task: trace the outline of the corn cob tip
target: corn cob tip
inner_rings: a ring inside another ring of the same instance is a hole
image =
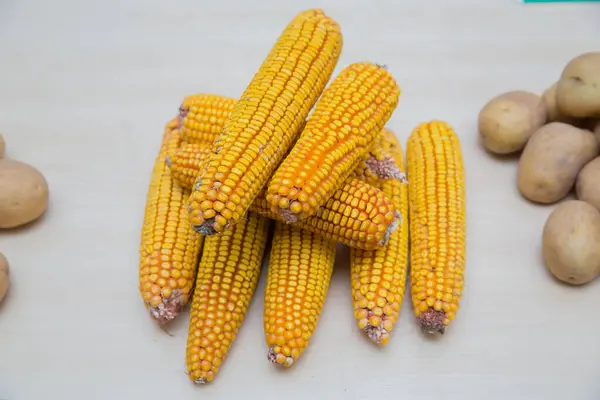
[[[208,380],[205,378],[201,377],[194,380],[193,379],[193,383],[197,385],[203,385],[208,384]]]
[[[284,209],[280,208],[278,210],[278,215],[284,219],[286,223],[296,223],[298,220],[298,215],[293,212],[288,208]]]
[[[275,351],[275,347],[274,345],[269,348],[267,357],[269,361],[275,364],[281,365],[285,367],[289,367],[293,365],[295,361],[293,357],[283,355],[282,353],[279,353]]]
[[[168,298],[164,298],[160,304],[155,307],[149,306],[148,309],[152,317],[159,325],[163,325],[172,320],[176,317],[183,306],[184,297],[179,289],[175,289],[172,293]]]
[[[439,311],[431,308],[421,314],[419,317],[421,328],[425,333],[432,334],[444,334],[446,326],[445,324],[446,316],[445,312],[443,310]]]
[[[194,225],[192,226],[195,231],[201,235],[206,236],[211,236],[217,234],[217,230],[215,228],[216,225],[218,225],[215,219],[216,218],[209,218],[202,223],[198,225]]]
[[[373,174],[375,174],[378,179],[395,179],[403,183],[408,183],[408,181],[405,173],[400,169],[395,161],[392,157],[386,157],[380,160],[374,156],[370,156],[365,163],[366,165]]]
[[[381,244],[383,246],[387,244],[391,236],[402,223],[402,216],[400,212],[396,211],[394,218],[394,219],[390,224],[387,229],[383,237],[380,242],[380,246]]]
[[[386,344],[389,338],[389,334],[388,330],[381,326],[376,326],[369,324],[363,329],[369,339],[373,342],[377,344]]]
[[[179,108],[178,111],[178,113],[177,120],[180,128],[183,124],[183,120],[187,115],[189,111],[189,109],[185,108],[182,103]]]

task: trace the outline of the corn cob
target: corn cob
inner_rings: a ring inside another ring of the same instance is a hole
[[[166,125],[160,151],[155,161],[148,191],[141,233],[139,273],[139,287],[142,297],[152,316],[159,324],[163,324],[175,318],[181,309],[188,301],[194,282],[198,259],[204,239],[189,226],[189,218],[185,199],[190,191],[183,188],[174,182],[165,163],[166,157],[174,152],[181,142],[181,135],[178,129],[177,119],[173,119]]]
[[[342,37],[339,24],[327,16],[319,8],[299,13],[285,28],[272,49],[235,106],[220,135],[212,145],[212,153],[198,177],[189,200],[191,225],[202,235],[211,235],[222,232],[240,220],[290,148],[310,110],[322,92],[334,69],[342,49]]]
[[[206,238],[196,280],[196,286],[191,307],[186,354],[186,361],[188,376],[194,383],[207,383],[213,380],[226,356],[243,320],[259,279],[262,262],[268,238],[269,220],[249,212],[236,226],[222,234]]]
[[[411,291],[415,314],[419,319],[423,332],[443,334],[450,321],[455,317],[462,293],[465,262],[466,216],[466,197],[463,161],[459,140],[452,127],[444,122],[435,120],[430,122],[419,124],[410,135],[407,144],[408,177],[409,181],[409,199],[411,254]]]
[[[321,312],[329,285],[335,261],[336,244],[317,235],[297,228],[293,225],[276,221],[269,262],[264,301],[264,329],[266,342],[268,347],[268,359],[273,362],[288,367],[296,362],[307,346],[313,334]]]
[[[360,178],[381,190],[390,197],[402,216],[400,227],[390,236],[390,240],[384,247],[374,250],[350,249],[351,283],[355,317],[359,326],[374,343],[387,344],[394,324],[398,318],[405,290],[408,256],[408,190],[402,148],[393,132],[383,128],[366,160],[353,172],[353,176]]]
[[[331,241],[342,243],[350,247],[366,249],[375,249],[385,245],[401,220],[401,216],[390,198],[380,190],[356,178],[349,177],[341,188],[337,190],[324,206],[320,208],[316,215],[297,222],[293,225],[320,235]],[[199,148],[197,144],[182,146],[170,160],[169,164],[173,172],[173,176],[179,184],[186,188],[190,188],[193,184],[195,174],[209,150]],[[266,200],[265,191],[264,187],[248,209],[269,219],[286,222],[285,218],[279,214],[272,212]]]
[[[369,62],[362,62],[349,65],[335,78],[316,104],[314,110],[298,140],[272,177],[267,190],[267,200],[273,212],[281,214],[287,221],[292,222],[312,216],[343,183],[358,165],[397,106],[400,90],[396,82],[386,68]]]
[[[179,108],[179,114],[178,118],[183,139],[188,143],[200,144],[210,146],[220,134],[236,103],[237,99],[229,97],[211,94],[201,94],[188,95],[184,98]]]

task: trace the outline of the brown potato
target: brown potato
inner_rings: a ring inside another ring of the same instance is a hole
[[[40,217],[46,211],[48,202],[49,192],[47,183],[43,175],[35,168],[23,162],[9,159],[0,159],[0,228],[12,228],[26,224]]]
[[[9,265],[7,260],[4,255],[0,252],[0,303],[3,300],[8,290],[10,284],[9,277]]]
[[[577,178],[575,186],[577,198],[590,204],[600,210],[600,157],[597,157],[585,165],[580,172]]]
[[[510,91],[497,96],[484,105],[478,116],[478,128],[483,145],[488,151],[498,154],[510,154],[522,150],[532,133],[544,124],[548,118],[545,106],[540,96],[526,91]]]
[[[556,100],[561,113],[569,116],[582,118],[587,117],[600,117],[600,52],[588,52],[580,55],[569,61],[564,68],[556,88]]]
[[[553,203],[564,198],[573,187],[580,170],[599,153],[600,147],[593,134],[589,131],[577,128],[561,122],[552,122],[537,130],[531,137],[521,155],[518,166],[517,179],[518,189],[525,198],[537,203]]]
[[[6,147],[4,139],[1,133],[0,136],[0,158],[3,158],[5,154],[5,147]]]
[[[545,263],[550,272],[558,279],[573,285],[580,285],[591,281],[600,274],[600,213],[597,209],[585,202],[578,200],[568,200],[557,206],[549,216],[545,224],[542,235],[542,250]]]

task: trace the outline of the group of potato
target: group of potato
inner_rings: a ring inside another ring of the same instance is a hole
[[[44,214],[47,208],[49,194],[48,185],[45,178],[37,169],[26,163],[13,159],[5,158],[5,142],[3,137],[0,133],[0,230],[10,229],[22,226],[36,220]],[[8,261],[0,251],[0,303],[4,298],[9,288],[9,270]]]
[[[510,91],[497,96],[489,101],[481,110],[478,119],[479,134],[483,145],[489,152],[501,155],[518,155],[517,187],[522,196],[532,202],[542,204],[552,204],[560,202],[549,215],[542,232],[542,248],[545,264],[552,274],[560,280],[575,285],[585,284],[600,275],[600,52],[588,52],[573,58],[564,67],[557,81],[541,95],[525,91]],[[576,200],[565,200],[570,193],[575,193]]]

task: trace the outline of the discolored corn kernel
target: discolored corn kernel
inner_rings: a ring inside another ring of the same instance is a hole
[[[188,301],[194,283],[193,274],[185,274],[186,271],[196,271],[203,238],[190,228],[186,201],[189,190],[176,184],[165,161],[181,143],[181,135],[177,127],[177,121],[173,118],[165,127],[160,151],[155,161],[147,194],[141,236],[139,270],[139,288],[143,300],[152,316],[159,324],[163,324],[175,318],[181,309]],[[172,276],[180,279],[165,279]]]
[[[323,93],[299,138],[272,177],[267,189],[266,199],[271,207],[272,212],[281,214],[288,222],[295,222],[315,214],[320,206],[324,204],[354,170],[372,145],[376,137],[390,117],[398,104],[400,89],[395,80],[385,67],[369,62],[358,62],[345,67]],[[307,175],[299,180],[300,174]],[[291,190],[295,190],[292,197]]]
[[[186,354],[186,364],[189,378],[196,383],[208,383],[214,379],[233,342],[242,322],[258,281],[268,239],[269,221],[253,213],[249,213],[236,226],[222,234],[206,238],[196,280],[196,284],[190,314]]]
[[[264,329],[266,342],[269,348],[268,359],[273,362],[288,367],[296,362],[305,349],[314,332],[324,303],[335,261],[336,244],[310,232],[299,229],[293,225],[276,221],[269,262],[264,303]]]
[[[429,122],[419,124],[410,135],[407,144],[407,154],[409,186],[409,201],[411,250],[411,288],[414,311],[420,322],[423,332],[443,334],[448,324],[454,317],[461,297],[465,264],[466,214],[466,195],[463,159],[459,140],[452,127],[443,121],[434,120]],[[454,294],[451,298],[445,297],[448,293]]]
[[[379,344],[385,344],[389,341],[390,331],[397,320],[404,295],[408,260],[408,188],[405,172],[405,164],[401,146],[393,132],[383,129],[377,138],[369,154],[359,168],[354,170],[352,176],[360,177],[366,182],[380,189],[391,198],[402,217],[399,228],[391,234],[390,239],[383,248],[372,250],[364,250],[352,248],[350,252],[351,280],[352,294],[358,327],[363,330],[372,341]]]
[[[184,97],[179,109],[178,121],[183,140],[188,143],[206,146],[210,146],[221,133],[226,121],[230,116],[238,99],[218,95],[200,93]]]
[[[199,176],[189,199],[190,221],[195,230],[203,235],[212,235],[228,229],[237,223],[245,213],[297,138],[312,107],[321,94],[337,63],[342,47],[342,37],[339,24],[324,14],[322,10],[312,9],[299,14],[286,26],[256,74],[236,104],[221,133],[212,145],[212,152]],[[228,180],[235,182],[229,193],[224,195],[223,200],[226,204],[236,196],[240,201],[236,203],[231,217],[218,219],[219,213],[213,208],[203,211],[199,205],[210,197],[210,191],[220,191],[220,186]]]

